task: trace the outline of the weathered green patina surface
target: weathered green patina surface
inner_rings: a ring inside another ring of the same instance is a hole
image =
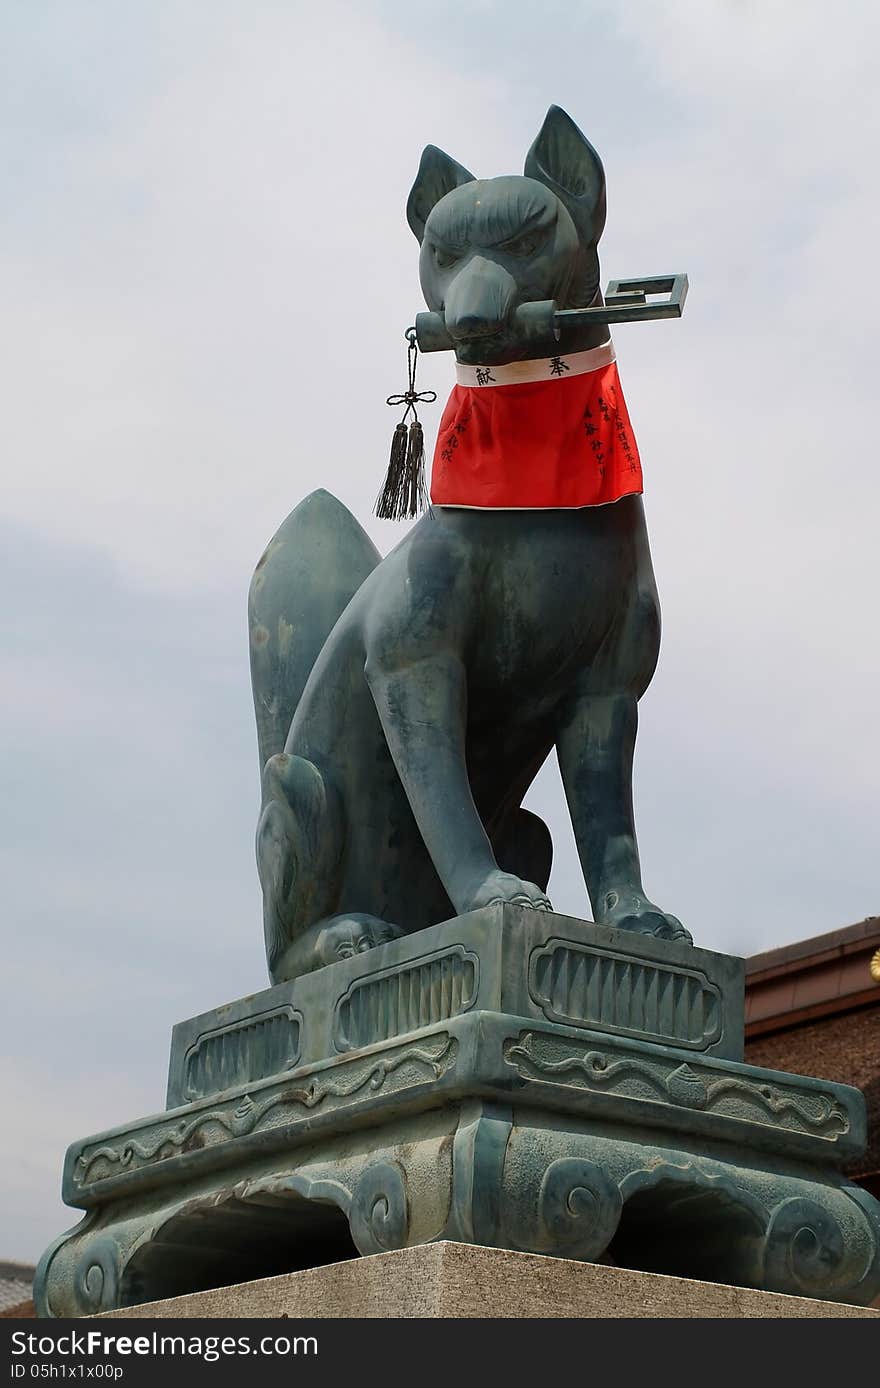
[[[607,1255],[624,1265],[866,1304],[880,1288],[880,1206],[848,1182],[841,1169],[865,1144],[862,1095],[847,1086],[760,1070],[742,1063],[742,962],[725,956],[512,905],[495,905],[371,950],[178,1025],[173,1036],[167,1111],[72,1145],[65,1164],[64,1199],[87,1212],[82,1225],[46,1255],[37,1278],[42,1313],[75,1315],[369,1252],[447,1239],[595,1260]]]
[[[352,1256],[444,1239],[592,1260],[864,1304],[880,1291],[880,1205],[842,1174],[866,1143],[864,1099],[849,1087],[743,1064],[743,962],[696,948],[677,919],[648,900],[641,883],[630,790],[637,706],[658,658],[659,615],[640,496],[577,510],[482,512],[436,506],[384,560],[342,504],[319,490],[297,506],[268,547],[252,583],[249,634],[264,791],[257,840],[271,988],[177,1025],[172,1043],[167,1110],[73,1144],[65,1161],[64,1199],[86,1216],[43,1255],[35,1287],[41,1315],[80,1315]],[[445,333],[463,364],[536,359],[548,326],[560,332],[559,350],[589,350],[605,338],[605,323],[565,312],[601,304],[596,247],[604,220],[604,178],[597,154],[564,113],[552,108],[520,177],[479,181],[433,146],[426,149],[408,206],[436,348]],[[596,924],[553,914],[546,895],[552,852],[547,828],[521,805],[531,780],[555,746]]]

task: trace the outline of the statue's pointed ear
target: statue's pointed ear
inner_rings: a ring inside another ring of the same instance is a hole
[[[597,152],[568,115],[559,107],[551,106],[525,161],[524,173],[549,187],[567,207],[585,244],[595,246],[600,238],[605,219],[605,180],[603,167]]]
[[[441,198],[458,186],[473,181],[475,176],[438,148],[429,144],[423,151],[417,175],[407,201],[406,212],[408,223],[420,243],[423,239],[425,224],[432,209]]]

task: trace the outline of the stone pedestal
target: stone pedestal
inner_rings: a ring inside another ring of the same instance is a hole
[[[331,1318],[775,1318],[880,1318],[879,1310],[560,1259],[464,1244],[440,1242],[105,1313],[106,1318]]]
[[[82,1224],[49,1247],[37,1272],[36,1293],[41,1314],[82,1315],[370,1254],[449,1240],[589,1262],[606,1256],[627,1268],[867,1305],[880,1290],[880,1205],[840,1173],[865,1144],[864,1099],[848,1086],[757,1069],[742,1063],[742,962],[729,957],[517,907],[498,906],[444,923],[178,1025],[173,1034],[167,1111],[73,1144],[64,1165],[64,1199],[87,1212]]]

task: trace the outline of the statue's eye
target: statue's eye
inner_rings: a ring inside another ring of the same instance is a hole
[[[543,239],[543,233],[539,231],[529,231],[506,243],[503,247],[504,252],[515,257],[529,257],[537,250]]]
[[[460,259],[460,252],[441,247],[435,244],[433,247],[433,254],[435,265],[442,270],[450,268]]]

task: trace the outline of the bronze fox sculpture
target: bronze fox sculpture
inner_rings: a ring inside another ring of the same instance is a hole
[[[639,700],[653,675],[659,648],[659,611],[641,497],[630,494],[608,506],[514,511],[431,507],[384,560],[346,507],[321,490],[300,503],[270,542],[251,584],[249,611],[252,671],[264,793],[256,840],[268,964],[275,983],[399,936],[500,900],[551,910],[546,893],[552,855],[549,831],[521,802],[543,761],[555,746],[577,844],[596,922],[672,939],[691,940],[679,921],[650,902],[642,887],[632,805],[632,764]],[[562,308],[601,303],[597,247],[605,216],[605,177],[597,153],[566,114],[552,106],[526,160],[525,175],[479,180],[434,146],[425,148],[406,212],[421,246],[420,277],[428,307],[443,313],[459,362],[492,366],[541,355],[516,337],[514,313],[522,303],[553,299]],[[580,353],[606,341],[607,326],[572,329],[555,350]]]

